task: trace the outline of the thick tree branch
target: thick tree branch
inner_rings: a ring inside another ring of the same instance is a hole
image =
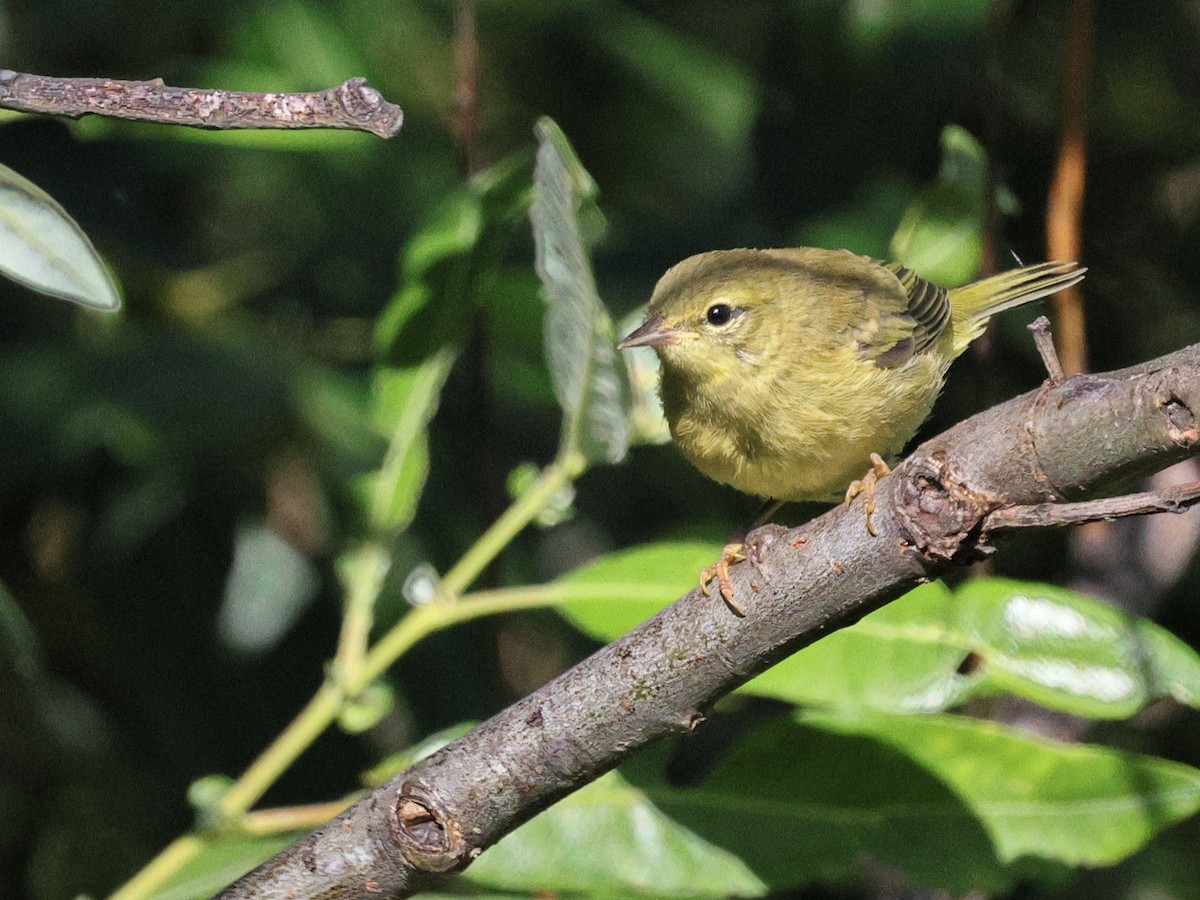
[[[1078,376],[1040,388],[973,417],[924,444],[879,485],[874,538],[865,530],[863,502],[833,510],[793,530],[768,525],[748,538],[752,561],[733,568],[737,597],[748,615],[738,619],[720,602],[693,591],[639,627],[438,753],[421,762],[223,892],[223,898],[407,896],[468,865],[482,850],[563,796],[605,772],[651,741],[695,728],[718,699],[780,659],[865,615],[947,568],[991,553],[993,537],[1016,528],[1183,507],[1200,497],[1196,486],[1114,502],[1086,502],[1080,498],[1110,492],[1194,452],[1200,403],[1200,344],[1134,369],[1094,376]]]
[[[88,114],[214,129],[346,129],[366,131],[387,139],[399,132],[404,117],[400,108],[386,101],[363,77],[352,78],[340,85],[317,92],[259,93],[164,86],[161,78],[148,81],[123,81],[100,78],[59,78],[0,70],[0,108],[76,118]]]

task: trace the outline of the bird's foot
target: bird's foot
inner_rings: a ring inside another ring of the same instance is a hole
[[[866,494],[866,527],[869,534],[873,536],[876,534],[871,517],[876,508],[875,499],[877,484],[879,480],[890,473],[891,469],[878,453],[870,453],[870,459],[872,467],[861,479],[853,481],[847,488],[845,496],[845,506],[849,507],[853,500],[861,494]]]
[[[735,601],[733,586],[729,576],[729,567],[746,559],[743,551],[744,535],[734,535],[724,547],[718,561],[700,572],[700,589],[705,596],[710,596],[709,583],[715,580],[720,594],[730,611],[742,618],[745,614],[743,608]]]

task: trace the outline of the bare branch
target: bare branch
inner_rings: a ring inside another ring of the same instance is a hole
[[[1200,437],[1200,344],[1131,369],[1048,384],[973,417],[921,446],[877,486],[874,537],[865,529],[863,501],[835,509],[793,530],[768,525],[747,537],[747,561],[730,573],[746,617],[735,617],[723,603],[694,591],[560,677],[402,774],[226,890],[222,898],[408,896],[469,864],[480,852],[532,816],[654,740],[694,729],[717,700],[782,658],[865,615],[953,565],[993,553],[992,539],[1012,529],[1185,507],[1200,498],[1197,485],[1112,501],[1070,502],[1107,492],[1192,454]]]
[[[359,76],[340,85],[317,92],[261,93],[173,87],[164,85],[161,79],[146,81],[123,81],[99,78],[59,78],[0,70],[0,108],[76,118],[89,114],[211,129],[348,129],[366,131],[387,139],[399,132],[403,119],[402,111]]]

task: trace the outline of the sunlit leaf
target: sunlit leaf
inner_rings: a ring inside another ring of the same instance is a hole
[[[555,584],[570,588],[569,599],[556,606],[557,610],[580,630],[599,641],[608,642],[622,635],[679,597],[697,587],[699,571],[720,556],[720,545],[701,542],[666,542],[646,545],[608,555],[560,578]]]
[[[1169,697],[1196,707],[1200,701],[1200,656],[1183,642],[1148,620],[1130,617],[1120,611],[1065,589],[1043,584],[994,578],[969,581],[955,591],[961,629],[976,646],[978,672],[988,679],[990,689],[1012,691],[1047,706],[1090,717],[1121,718],[1131,715],[1153,700]]]
[[[578,218],[581,205],[595,194],[594,184],[575,156],[563,134],[551,120],[542,118],[537,127],[539,142],[534,179],[534,201],[530,210],[539,273],[548,307],[545,325],[546,356],[559,402],[564,411],[563,447],[580,450],[589,461],[613,463],[622,460],[628,447],[628,388],[623,364],[616,359],[614,326],[597,293]]]
[[[626,375],[630,387],[631,401],[629,418],[631,444],[661,444],[672,440],[663,410],[659,391],[660,363],[657,353],[651,347],[635,347],[622,352],[622,357],[626,365]],[[618,333],[627,334],[643,323],[646,317],[644,307],[634,311],[620,322]]]
[[[1111,865],[1138,849],[1163,828],[1200,810],[1200,771],[1175,762],[1100,746],[1060,743],[1034,738],[993,722],[971,718],[947,716],[888,717],[874,716],[848,724],[826,715],[810,712],[801,720],[831,730],[870,736],[906,754],[955,792],[987,830],[997,859],[1006,864],[1037,857],[1074,866]]]
[[[921,586],[847,628],[834,632],[776,665],[742,687],[742,691],[797,703],[844,710],[868,708],[898,713],[938,712],[964,700],[973,685],[972,677],[958,673],[970,643],[954,628],[954,598],[941,582]]]
[[[949,708],[973,696],[1009,692],[1057,710],[1092,718],[1127,718],[1154,700],[1169,697],[1195,706],[1200,695],[1200,655],[1148,619],[1130,619],[1112,608],[1071,591],[1044,584],[1000,579],[975,579],[959,587],[952,595],[941,583],[923,586],[864,618],[855,625],[828,636],[757,677],[742,690],[793,702],[847,711],[868,708],[898,713],[930,712]]]
[[[617,773],[609,773],[564,799],[487,850],[465,873],[466,879],[494,889],[610,895],[621,891],[642,896],[683,897],[761,896],[766,887],[740,860],[667,817],[641,792]]]
[[[5,166],[0,166],[0,272],[36,291],[105,311],[114,311],[120,308],[121,302],[118,289],[100,256],[82,229],[56,201],[31,182]]]

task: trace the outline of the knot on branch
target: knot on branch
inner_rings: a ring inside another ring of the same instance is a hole
[[[1176,366],[1162,371],[1158,375],[1160,381],[1153,394],[1154,406],[1161,411],[1166,419],[1169,437],[1179,446],[1186,448],[1194,446],[1200,439],[1200,432],[1191,406],[1184,396],[1187,386],[1182,372]]]
[[[411,865],[418,870],[431,873],[447,873],[465,867],[473,858],[466,845],[461,828],[422,785],[410,781],[404,783],[392,809],[391,823],[392,837],[400,846]]]
[[[941,449],[928,456],[914,456],[895,473],[901,475],[896,500],[896,519],[911,544],[931,562],[964,564],[982,559],[994,552],[994,548],[986,542],[983,527],[984,519],[999,505],[994,498],[971,490],[958,475],[952,459]]]

